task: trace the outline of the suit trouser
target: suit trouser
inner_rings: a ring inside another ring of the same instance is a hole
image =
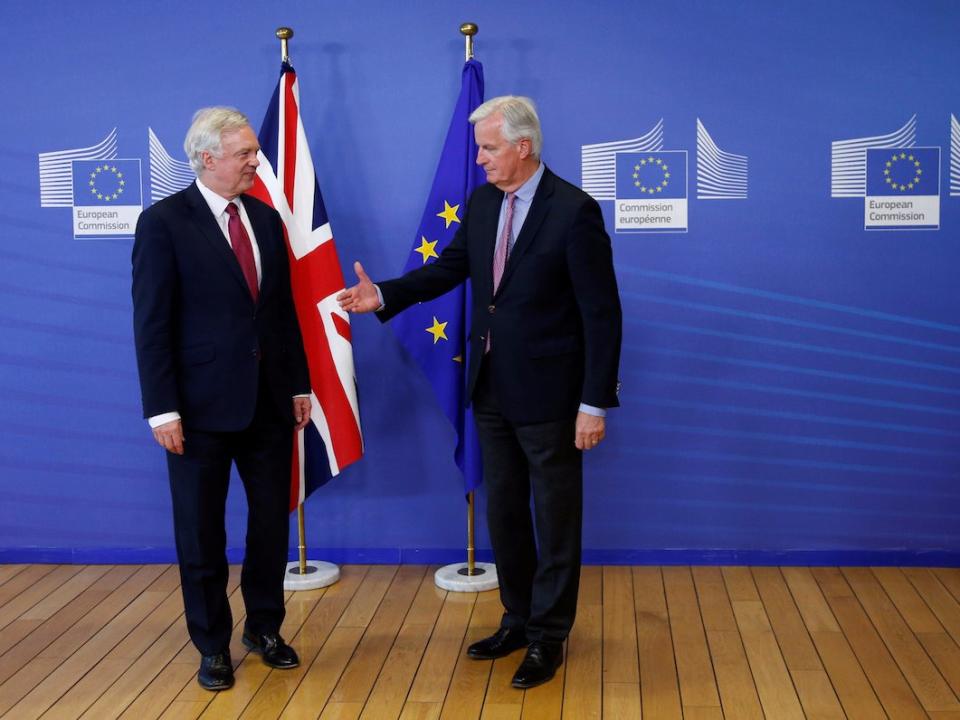
[[[246,429],[236,432],[206,432],[184,427],[184,455],[167,454],[174,515],[174,525],[188,633],[201,654],[208,655],[228,650],[233,622],[227,595],[228,565],[226,557],[225,510],[231,463],[235,462],[246,493],[248,511],[245,555],[241,576],[241,588],[246,610],[246,625],[253,633],[278,632],[285,614],[283,584],[288,552],[290,480],[292,424],[283,421],[261,385],[259,400],[253,421]]]
[[[515,425],[502,416],[485,359],[471,404],[480,440],[487,497],[487,520],[500,583],[500,596],[505,609],[502,627],[525,627],[529,640],[564,640],[572,627],[575,616],[580,572],[582,523],[582,452],[575,447],[575,415],[558,421],[526,425]],[[530,507],[531,489],[533,494],[533,518]]]

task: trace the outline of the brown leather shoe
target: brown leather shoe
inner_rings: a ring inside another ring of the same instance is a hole
[[[525,630],[516,628],[508,628],[502,627],[491,636],[470,645],[467,651],[468,657],[475,659],[495,659],[506,656],[518,649],[528,645]]]
[[[563,661],[563,643],[555,641],[535,641],[530,644],[525,657],[512,679],[512,686],[521,689],[526,689],[538,686],[552,679]]]

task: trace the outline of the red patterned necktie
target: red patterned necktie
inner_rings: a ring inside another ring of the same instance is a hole
[[[239,216],[238,207],[231,201],[225,209],[229,216],[228,223],[228,231],[232,248],[236,256],[249,288],[253,300],[257,303],[259,292],[257,272],[250,238]]]
[[[493,263],[493,292],[496,293],[504,272],[509,253],[510,239],[512,235],[512,224],[514,209],[515,197],[515,193],[507,193],[507,206],[503,228],[497,245],[495,251]]]

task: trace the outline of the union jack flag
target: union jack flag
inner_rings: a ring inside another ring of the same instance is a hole
[[[249,193],[276,208],[283,222],[287,241],[293,295],[310,371],[312,411],[311,423],[294,439],[290,507],[292,512],[314,490],[363,455],[349,319],[334,298],[345,286],[329,221],[317,181],[299,110],[299,85],[292,65],[283,62],[279,81],[266,113],[259,134],[260,150],[256,183]]]

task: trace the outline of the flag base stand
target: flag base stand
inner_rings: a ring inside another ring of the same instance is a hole
[[[311,590],[326,587],[337,582],[340,576],[340,571],[337,565],[323,561],[306,561],[305,566],[305,572],[301,572],[301,565],[299,561],[294,561],[287,564],[284,580],[284,590],[291,591]]]
[[[475,563],[472,575],[467,563],[456,563],[439,568],[434,575],[435,584],[442,589],[454,592],[480,592],[495,589],[499,586],[496,565],[491,563]]]

